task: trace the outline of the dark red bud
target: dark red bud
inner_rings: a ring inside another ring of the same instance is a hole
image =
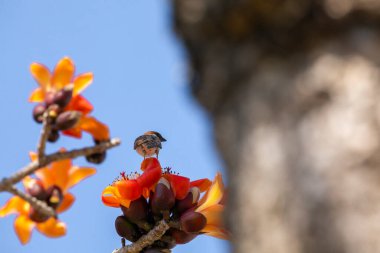
[[[30,185],[26,188],[26,192],[32,196],[40,200],[45,200],[46,198],[46,192],[43,185],[42,185],[41,181],[36,180],[35,182]]]
[[[48,107],[53,104],[54,104],[55,92],[47,92],[45,95],[45,103],[47,107]]]
[[[56,142],[59,138],[60,135],[59,134],[58,130],[53,130],[55,129],[51,130],[48,136],[48,139],[47,140],[52,143]]]
[[[128,220],[133,221],[140,221],[146,219],[148,212],[148,204],[145,198],[144,197],[140,197],[140,198],[136,200],[131,202],[129,208],[125,207],[126,206],[121,206],[121,209],[124,215]]]
[[[115,221],[115,228],[118,235],[132,242],[134,242],[138,240],[141,235],[141,233],[139,232],[137,227],[126,219],[126,217],[122,216],[118,216]]]
[[[59,207],[63,200],[63,195],[62,191],[59,187],[54,185],[54,186],[49,187],[46,191],[46,201],[48,205],[55,209]]]
[[[58,105],[62,108],[66,107],[70,101],[71,100],[73,91],[74,85],[71,84],[64,87],[64,88],[55,93],[53,100],[53,103]]]
[[[176,201],[176,209],[179,215],[180,214],[181,214],[193,207],[196,206],[200,196],[200,191],[198,187],[192,187],[187,195],[184,199]]]
[[[183,231],[177,229],[171,228],[170,230],[169,228],[168,234],[169,234],[173,237],[177,244],[185,244],[189,242],[194,239],[197,235],[198,234],[193,234],[187,233]]]
[[[81,117],[82,114],[80,112],[76,111],[67,111],[58,115],[58,116],[55,122],[55,128],[59,130],[67,130],[75,126],[78,122]]]
[[[41,223],[47,221],[50,217],[46,215],[36,211],[34,208],[30,207],[29,214],[29,218],[33,221],[37,223]]]
[[[152,195],[150,199],[150,203],[153,214],[160,214],[165,211],[170,211],[173,207],[175,203],[175,198],[174,194],[170,188],[170,184],[165,178],[161,178],[158,182],[156,186],[155,191]]]
[[[89,155],[86,156],[86,158],[87,162],[95,164],[101,164],[106,158],[106,152],[104,151],[105,152],[96,153]]]
[[[43,121],[43,115],[46,110],[46,106],[43,104],[39,104],[35,106],[33,110],[33,119],[38,123],[42,123]]]
[[[181,229],[186,232],[193,233],[199,232],[200,231],[206,226],[207,222],[207,220],[205,216],[200,213],[192,211],[187,211],[189,212],[184,213],[180,218]]]

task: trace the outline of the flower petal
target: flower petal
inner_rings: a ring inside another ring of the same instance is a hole
[[[42,182],[42,183],[45,188],[46,189],[55,184],[55,178],[51,169],[47,168],[43,168],[36,171],[35,174]]]
[[[75,127],[67,130],[62,131],[62,135],[63,133],[64,135],[73,137],[77,138],[81,138],[82,136],[82,131],[79,127]]]
[[[68,105],[66,106],[65,111],[74,110],[74,111],[78,111],[85,115],[89,113],[93,110],[93,107],[91,103],[81,95],[78,95],[73,97]]]
[[[71,83],[74,75],[75,69],[75,68],[74,64],[70,58],[66,57],[64,57],[59,61],[54,70],[51,83],[53,87],[57,90],[61,89],[65,86]]]
[[[66,225],[62,222],[52,217],[53,218],[49,218],[46,222],[40,223],[37,224],[37,230],[43,234],[48,237],[52,237],[52,238],[64,236],[66,233]]]
[[[201,192],[207,191],[210,187],[212,184],[212,183],[209,179],[205,178],[206,179],[201,179],[194,181],[190,182],[190,187],[197,187],[199,188]]]
[[[92,168],[87,168],[72,166],[69,172],[69,178],[68,182],[66,186],[66,190],[72,187],[81,181],[92,175],[93,175],[96,173],[96,169]]]
[[[64,196],[63,200],[59,207],[58,207],[56,211],[57,213],[61,213],[67,210],[71,207],[75,200],[75,196],[70,193],[66,193]]]
[[[23,213],[25,208],[24,207],[26,202],[19,197],[17,196],[13,196],[15,197],[10,198],[6,203],[0,210],[0,217],[2,217],[15,213]]]
[[[51,74],[48,68],[42,64],[38,63],[32,63],[30,66],[30,70],[33,77],[43,90],[46,90],[49,86],[50,85],[49,83],[51,78]]]
[[[115,183],[115,187],[116,186],[118,191],[120,194],[121,198],[126,199],[132,201],[137,199],[142,196],[143,190],[142,188],[136,180],[120,180]]]
[[[51,165],[51,172],[54,176],[54,184],[61,188],[64,192],[65,189],[67,189],[67,185],[69,181],[69,170],[71,169],[72,165],[72,161],[69,159],[64,159],[66,160],[62,160],[55,162],[54,161]]]
[[[163,175],[171,184],[171,186],[175,194],[176,199],[180,199],[178,200],[184,199],[187,195],[189,191],[190,187],[190,179],[186,177],[181,176],[172,174],[165,174],[167,175]]]
[[[93,80],[93,73],[89,72],[87,73],[85,73],[78,76],[74,79],[74,85],[73,96],[75,96],[78,94],[79,94],[91,84]]]
[[[38,88],[34,90],[31,94],[29,98],[29,102],[43,102],[45,99],[45,93],[43,89],[42,88]]]
[[[142,163],[141,162],[141,167],[139,168],[143,171],[153,169],[158,167],[161,168],[161,166],[157,158],[151,157],[152,158],[148,158],[144,159]]]
[[[87,132],[91,134],[95,140],[101,141],[103,140],[107,140],[110,138],[109,127],[99,121],[93,117],[82,117],[79,123],[79,126],[82,130]]]
[[[205,216],[207,221],[207,225],[211,225],[221,227],[223,226],[222,217],[223,212],[224,210],[224,206],[222,205],[217,204],[206,209],[202,210],[203,211],[199,213],[201,213]]]
[[[103,190],[102,195],[102,202],[106,205],[112,207],[120,207],[120,195],[118,192],[117,188],[114,186],[108,186]],[[129,207],[129,206],[130,205],[126,206]]]
[[[36,161],[38,158],[38,157],[37,153],[33,152],[29,152],[29,156],[32,162]]]
[[[206,235],[214,237],[221,239],[228,240],[229,238],[230,237],[228,232],[224,229],[222,229],[219,227],[214,226],[210,225],[206,225],[206,226],[202,231],[203,233],[204,231]]]
[[[200,212],[205,209],[209,207],[217,204],[222,200],[223,196],[224,188],[222,180],[222,177],[220,173],[217,173],[217,174],[210,188],[200,201],[199,200],[200,206],[195,211]]]
[[[136,179],[136,180],[141,187],[150,189],[151,188],[160,180],[162,174],[162,170],[161,167],[156,167],[154,168],[150,167],[149,169],[145,170],[143,174]]]
[[[31,237],[31,235],[32,231],[35,226],[35,223],[28,218],[28,217],[24,215],[21,215],[17,217],[14,222],[14,228],[17,235],[21,243],[24,244],[28,243]]]

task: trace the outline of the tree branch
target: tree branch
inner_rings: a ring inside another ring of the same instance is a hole
[[[40,138],[38,143],[37,148],[38,159],[41,161],[44,159],[45,155],[45,149],[47,140],[51,130],[51,125],[49,122],[49,117],[46,113],[43,118],[43,126],[41,130]]]
[[[15,184],[21,181],[24,177],[29,175],[33,173],[39,169],[53,162],[61,160],[69,159],[73,159],[81,156],[85,156],[105,151],[121,144],[119,139],[115,138],[110,140],[110,141],[99,144],[98,145],[64,152],[59,151],[52,154],[46,156],[41,160],[37,160],[30,163],[12,175],[8,178],[4,178],[0,183],[0,191],[6,191],[8,182],[10,184]],[[7,182],[6,184],[3,182]]]
[[[161,220],[154,228],[145,235],[143,236],[138,240],[134,243],[130,245],[128,245],[120,249],[116,249],[111,253],[137,253],[144,249],[144,248],[153,244],[153,243],[161,238],[169,228],[169,226],[166,222],[165,220]]]
[[[13,194],[18,196],[29,203],[36,211],[49,217],[56,216],[56,213],[54,209],[49,206],[44,202],[39,200],[32,196],[22,191],[21,191],[12,185],[10,184],[8,184],[8,186],[5,190]]]

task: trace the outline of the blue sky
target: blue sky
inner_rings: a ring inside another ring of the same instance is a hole
[[[29,65],[36,60],[52,68],[62,56],[70,56],[76,64],[77,74],[89,71],[94,73],[94,83],[83,93],[95,106],[94,115],[110,126],[112,136],[122,138],[122,146],[110,151],[105,163],[97,167],[98,173],[72,190],[78,199],[72,208],[59,217],[68,224],[68,235],[58,239],[49,239],[34,231],[30,244],[21,246],[13,230],[14,216],[0,219],[1,252],[10,252],[56,252],[110,252],[121,244],[114,228],[114,219],[120,214],[119,210],[103,206],[100,200],[100,192],[122,171],[136,171],[142,159],[133,151],[133,140],[147,130],[158,130],[168,140],[159,156],[162,166],[171,166],[177,171],[194,179],[205,177],[213,178],[217,170],[223,169],[212,139],[212,129],[206,115],[191,97],[185,76],[186,56],[172,30],[169,1],[160,0],[91,0],[41,1],[18,0],[12,1],[0,0],[0,95],[0,138],[2,142],[0,156],[0,177],[7,176],[30,161],[27,152],[35,150],[40,128],[31,118],[32,105],[26,101],[30,93],[37,85],[29,74]],[[204,252],[206,247],[208,253],[227,252],[228,244],[220,240],[204,236],[200,236],[187,245],[175,247],[174,252]],[[54,151],[63,146],[68,148],[81,147],[93,143],[88,135],[80,141],[64,137],[56,144],[47,146],[49,151]],[[10,195],[6,193],[0,193],[0,205],[4,204]],[[77,165],[88,166],[83,158],[75,160]]]

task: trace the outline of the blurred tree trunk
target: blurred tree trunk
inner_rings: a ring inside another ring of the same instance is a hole
[[[233,250],[238,253],[300,253],[328,253],[332,252],[367,253],[380,252],[380,85],[379,65],[380,61],[380,1],[371,0],[189,0],[173,0],[175,27],[189,54],[192,86],[195,95],[199,101],[209,112],[214,124],[216,142],[227,166],[230,186],[227,219],[227,223],[233,233]]]

